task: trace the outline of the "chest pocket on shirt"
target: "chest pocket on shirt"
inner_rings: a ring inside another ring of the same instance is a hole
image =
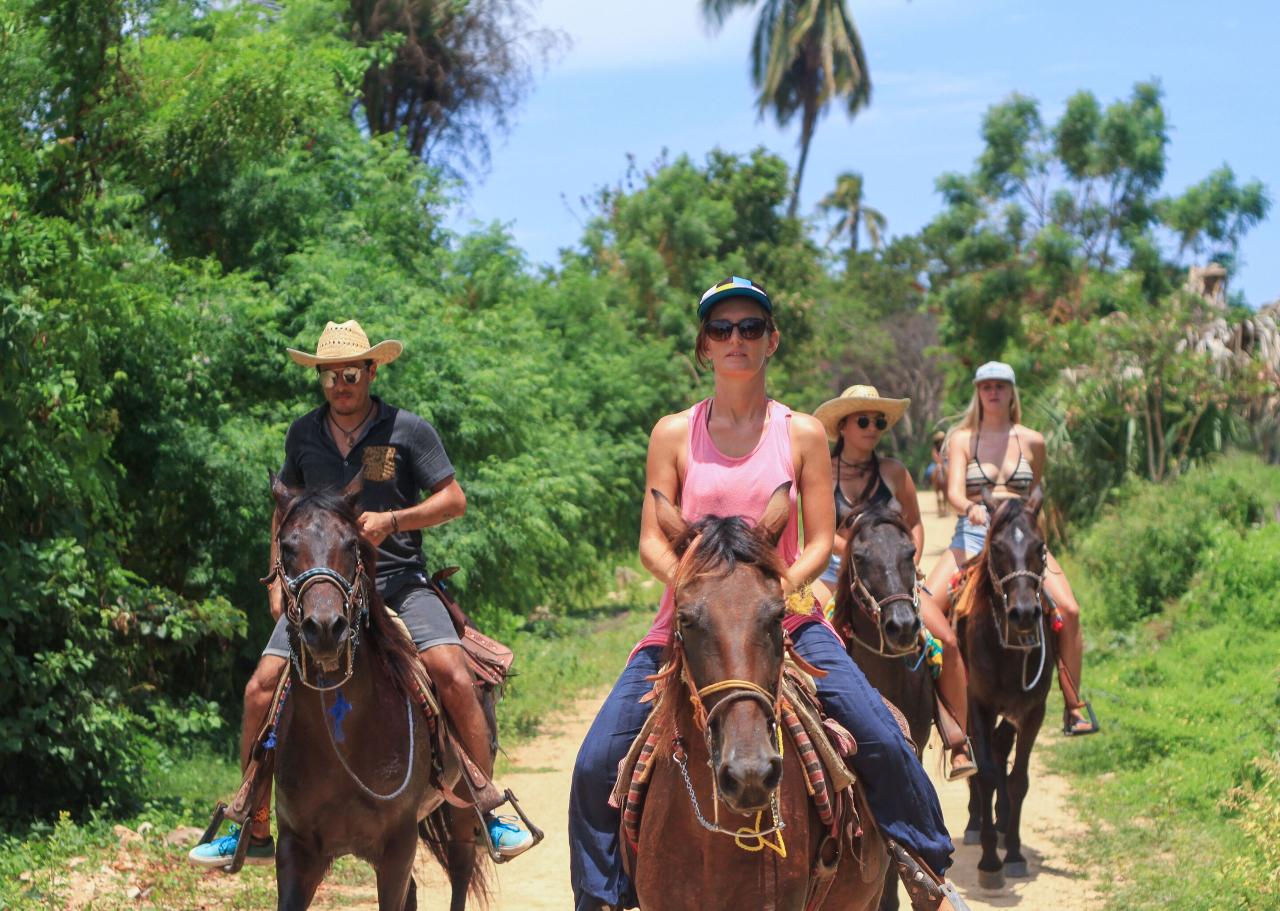
[[[362,473],[364,480],[377,482],[394,480],[396,475],[395,446],[370,446],[365,449],[362,456]]]

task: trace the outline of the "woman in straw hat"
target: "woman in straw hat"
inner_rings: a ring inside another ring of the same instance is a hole
[[[1014,497],[1026,498],[1042,481],[1046,458],[1044,436],[1020,423],[1022,413],[1014,370],[1009,364],[993,361],[982,365],[975,372],[973,397],[962,418],[950,431],[945,444],[948,500],[959,514],[951,547],[942,555],[927,581],[931,605],[945,611],[947,586],[959,567],[983,550],[990,516],[983,502],[985,492],[996,500]],[[1079,605],[1060,565],[1050,552],[1043,584],[1062,621],[1059,643],[1067,675],[1059,681],[1065,698],[1063,732],[1072,737],[1095,733],[1100,729],[1089,705],[1078,697],[1083,648],[1079,619]]]
[[[911,534],[917,567],[923,554],[924,534],[915,485],[905,465],[897,459],[879,457],[876,449],[884,433],[901,419],[911,400],[884,398],[874,386],[855,385],[819,406],[814,415],[824,426],[828,440],[834,443],[831,460],[837,529],[828,565],[814,591],[824,603],[832,596],[844,554],[848,551],[848,525],[861,509],[881,505],[898,511]],[[944,613],[935,604],[921,600],[921,621],[942,647],[942,668],[937,682],[943,701],[957,725],[942,724],[941,730],[951,756],[947,777],[952,780],[972,775],[976,770],[964,734],[967,713],[966,678],[955,635]]]
[[[773,321],[773,304],[762,287],[736,276],[710,288],[699,302],[696,357],[714,372],[714,394],[686,410],[663,417],[651,432],[645,490],[656,490],[679,505],[686,522],[712,515],[759,519],[772,494],[784,481],[791,484],[790,518],[777,547],[789,569],[783,581],[784,594],[810,609],[788,614],[785,624],[801,657],[827,672],[816,684],[826,711],[855,734],[859,748],[853,760],[879,826],[890,836],[941,873],[949,864],[952,850],[935,791],[889,711],[853,662],[806,588],[828,562],[834,525],[829,458],[821,425],[811,416],[799,414],[767,396],[765,371],[781,340]],[[659,524],[653,496],[644,496],[639,556],[654,576],[667,585],[653,627],[632,652],[627,665],[584,740],[575,765],[570,801],[571,880],[577,909],[634,907],[635,895],[619,856],[619,811],[608,804],[620,761],[653,706],[639,700],[650,688],[674,629],[674,597],[669,585],[679,562]],[[803,508],[804,544],[799,543],[797,493]]]

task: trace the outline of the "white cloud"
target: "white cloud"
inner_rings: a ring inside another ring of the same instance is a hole
[[[754,10],[741,9],[719,30],[713,30],[702,15],[700,0],[540,0],[534,15],[541,26],[563,30],[574,43],[558,66],[565,70],[617,70],[681,62],[720,61],[732,66],[744,66],[755,21]],[[901,0],[862,0],[852,9],[860,27],[869,15],[907,5]]]

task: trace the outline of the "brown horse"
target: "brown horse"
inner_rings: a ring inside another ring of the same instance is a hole
[[[918,757],[922,756],[934,716],[934,685],[920,639],[921,624],[915,566],[915,548],[906,525],[898,512],[879,505],[862,509],[853,516],[848,531],[848,544],[836,586],[833,623],[847,640],[849,654],[865,674],[869,683],[905,716]],[[879,908],[890,911],[900,906],[896,883],[890,871]]]
[[[276,568],[285,586],[293,670],[291,688],[277,727],[276,785],[278,910],[298,911],[307,908],[333,859],[353,853],[376,868],[379,911],[414,911],[417,889],[411,873],[420,836],[450,876],[452,911],[462,911],[468,893],[485,900],[485,874],[474,834],[475,814],[446,805],[432,778],[448,786],[458,778],[456,758],[435,755],[431,730],[419,702],[419,660],[411,641],[398,629],[372,583],[377,550],[358,536],[355,513],[360,479],[342,493],[293,491],[273,478],[273,492],[281,518],[277,539],[280,558]]]
[[[854,911],[876,907],[888,865],[883,841],[862,804],[863,834],[853,857],[845,841],[829,837],[807,792],[805,772],[797,749],[785,747],[779,737],[779,705],[784,646],[781,565],[775,546],[787,521],[789,483],[776,490],[760,522],[753,528],[740,518],[707,517],[690,526],[667,499],[654,490],[659,524],[681,560],[674,578],[676,629],[669,692],[658,710],[662,742],[654,754],[648,794],[641,819],[634,880],[642,909],[805,909],[819,892],[819,874],[840,860],[823,907]],[[836,856],[843,843],[846,856]]]
[[[1028,767],[1032,748],[1042,723],[1056,656],[1056,638],[1047,631],[1043,580],[1046,569],[1046,547],[1036,522],[1042,499],[1038,488],[1029,500],[1010,499],[999,502],[983,494],[991,518],[985,546],[957,608],[959,644],[968,670],[968,719],[979,774],[970,780],[969,816],[965,834],[966,843],[980,842],[979,883],[985,888],[1002,888],[1005,876],[1022,877],[1029,875],[1020,840],[1021,809],[1029,787]],[[1000,835],[1004,841],[1005,857],[1003,863],[997,853]],[[1016,743],[1012,767],[1007,763]],[[993,818],[993,796],[998,816]]]

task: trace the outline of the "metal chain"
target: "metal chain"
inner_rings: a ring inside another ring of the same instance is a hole
[[[328,735],[332,747],[342,767],[365,795],[377,801],[390,801],[400,796],[408,786],[412,776],[415,752],[415,729],[412,704],[409,698],[405,698],[406,713],[409,735],[409,746],[406,762],[405,778],[394,792],[384,795],[375,792],[365,785],[350,767],[338,747],[328,721],[324,717],[326,713],[323,694],[320,699],[322,722]]]
[[[712,832],[726,835],[736,838],[758,838],[780,832],[786,825],[781,821],[776,790],[770,797],[770,808],[773,820],[773,827],[767,830],[745,833],[727,830],[705,819],[700,807],[687,767],[687,759],[673,753],[673,758],[680,770],[697,821],[705,829]]]

